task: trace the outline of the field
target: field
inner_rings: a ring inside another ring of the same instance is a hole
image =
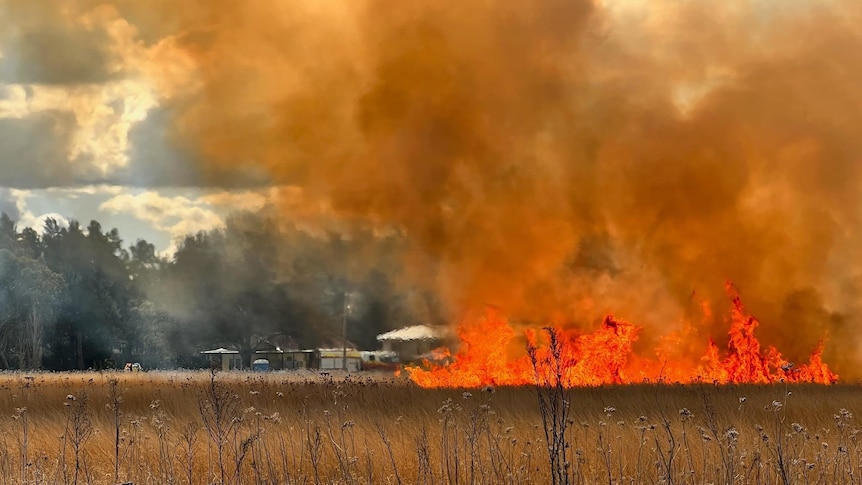
[[[541,392],[551,406],[559,396],[571,402],[568,415],[540,405],[536,387],[463,390],[418,388],[405,379],[381,375],[324,375],[300,373],[266,373],[148,372],[138,373],[0,374],[0,482],[7,484],[38,483],[230,484],[394,484],[703,483],[859,483],[862,463],[856,407],[862,402],[862,389],[852,385],[734,386],[627,386],[575,389],[556,397],[550,388]],[[548,449],[559,451],[560,461],[552,460]]]

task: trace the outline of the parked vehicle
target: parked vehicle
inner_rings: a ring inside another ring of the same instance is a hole
[[[379,350],[377,351],[361,351],[362,365],[362,370],[394,371],[398,369],[400,364],[399,357],[395,351]]]

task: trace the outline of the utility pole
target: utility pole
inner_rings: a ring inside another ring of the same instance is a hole
[[[347,302],[347,295],[345,292],[344,299],[342,325],[343,354],[342,355],[342,367],[343,371],[347,371],[347,341],[346,337],[347,329],[347,311],[349,310],[349,306]]]

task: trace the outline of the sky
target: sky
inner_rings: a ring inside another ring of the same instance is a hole
[[[84,226],[95,218],[107,229],[116,227],[128,245],[141,238],[155,244],[158,251],[168,255],[174,250],[177,239],[187,234],[219,227],[230,212],[259,209],[274,190],[257,180],[242,188],[209,187],[201,182],[194,157],[172,145],[168,138],[168,115],[163,107],[176,93],[194,88],[192,65],[174,45],[175,34],[147,38],[117,8],[92,2],[32,2],[33,8],[22,6],[25,2],[0,2],[0,165],[0,209],[18,221],[19,226],[40,229],[48,216],[64,223],[77,218]]]

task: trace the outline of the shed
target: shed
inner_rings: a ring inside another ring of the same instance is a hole
[[[239,351],[219,347],[221,348],[199,352],[203,355],[207,356],[210,360],[211,367],[216,368],[220,368],[224,371],[233,370],[237,370],[242,368],[242,360]]]
[[[268,360],[270,364],[270,370],[290,370],[310,368],[311,355],[315,352],[312,350],[284,350],[279,347],[274,348],[255,350],[255,358]]]
[[[346,350],[346,362],[343,348],[333,349],[327,349],[286,350],[279,354],[266,353],[258,355],[266,355],[269,359],[273,370],[282,369],[305,369],[328,370],[342,370],[345,364],[350,372],[362,370],[362,357],[359,351],[351,349]],[[273,359],[273,355],[278,355],[278,360]],[[280,363],[281,367],[277,367]]]
[[[382,350],[387,351],[395,351],[399,356],[401,361],[405,362],[413,360],[423,354],[427,353],[443,344],[443,340],[448,334],[448,330],[444,328],[421,325],[416,325],[402,328],[381,334],[376,337],[378,341],[382,343]]]
[[[349,372],[353,372],[360,371],[362,366],[362,357],[360,352],[354,349],[347,349],[345,354],[344,349],[318,349],[319,362],[317,367],[321,370],[341,370],[345,368]]]

